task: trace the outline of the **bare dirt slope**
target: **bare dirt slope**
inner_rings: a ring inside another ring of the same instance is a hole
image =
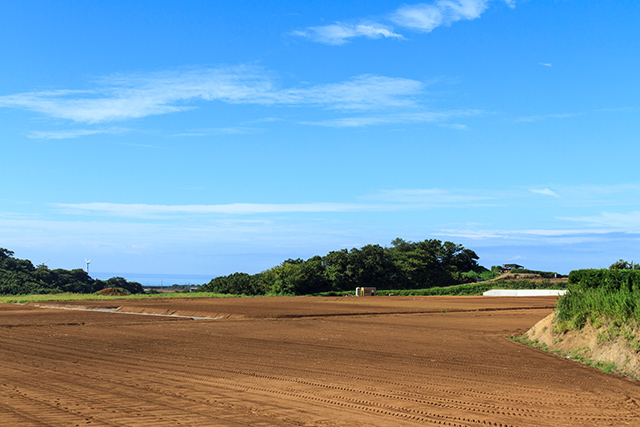
[[[380,297],[359,299],[321,298],[274,298],[219,300],[122,302],[129,310],[191,312],[224,319],[208,320],[51,309],[0,304],[0,425],[43,426],[103,425],[108,426],[277,426],[502,425],[525,426],[638,425],[640,418],[640,388],[637,383],[564,360],[510,341],[504,336],[522,333],[550,313],[555,297],[515,298],[440,297]]]
[[[555,332],[556,319],[554,314],[552,313],[532,327],[525,335],[529,339],[545,345],[552,351],[565,353],[572,358],[613,365],[615,371],[633,377],[640,377],[640,357],[634,346],[621,332],[621,328],[609,323],[596,327],[590,324],[585,325],[581,330],[574,330],[562,332]],[[628,324],[622,327],[628,330],[634,338],[640,335],[640,331],[633,329]]]

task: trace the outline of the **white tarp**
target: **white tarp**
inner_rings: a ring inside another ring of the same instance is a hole
[[[483,296],[555,296],[564,295],[568,290],[546,290],[542,289],[534,290],[525,290],[527,289],[519,290],[494,289],[483,293]]]

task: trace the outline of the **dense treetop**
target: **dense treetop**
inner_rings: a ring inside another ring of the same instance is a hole
[[[419,242],[411,242],[398,238],[393,240],[390,247],[383,247],[379,245],[367,245],[360,248],[346,249],[330,252],[324,256],[315,256],[306,260],[298,259],[289,259],[272,268],[257,274],[236,273],[215,278],[203,286],[203,290],[214,292],[253,295],[299,295],[323,292],[352,290],[357,287],[374,287],[386,289],[413,289],[449,286],[474,280],[472,276],[463,274],[469,272],[479,272],[487,270],[477,264],[478,257],[475,252],[453,243],[432,239]]]

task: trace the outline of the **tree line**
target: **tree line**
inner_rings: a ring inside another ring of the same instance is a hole
[[[49,269],[46,265],[42,264],[35,266],[28,260],[19,259],[14,257],[14,252],[0,247],[0,294],[9,295],[42,294],[62,293],[66,292],[77,293],[93,293],[105,288],[120,288],[132,293],[143,293],[142,284],[135,282],[130,282],[121,277],[114,277],[104,281],[91,278],[87,272],[81,269],[66,270],[62,269]]]
[[[202,291],[233,294],[260,295],[300,295],[353,290],[357,287],[375,287],[381,289],[417,289],[447,286],[475,281],[475,277],[468,272],[480,273],[488,270],[477,264],[478,257],[475,252],[458,244],[431,239],[415,243],[398,238],[391,242],[391,246],[367,245],[360,248],[346,249],[330,252],[324,256],[315,256],[306,260],[298,259],[289,259],[270,269],[254,275],[239,272],[224,276],[217,277],[201,287]]]

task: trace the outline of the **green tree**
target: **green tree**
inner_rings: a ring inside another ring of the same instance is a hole
[[[609,266],[609,269],[613,270],[618,269],[622,270],[629,269],[640,269],[640,265],[634,263],[633,261],[630,263],[621,259]]]
[[[201,290],[207,292],[212,292],[225,294],[248,295],[260,295],[265,293],[264,285],[261,280],[261,275],[250,275],[246,273],[234,273],[227,276],[222,276],[212,279],[209,283],[202,286]]]

